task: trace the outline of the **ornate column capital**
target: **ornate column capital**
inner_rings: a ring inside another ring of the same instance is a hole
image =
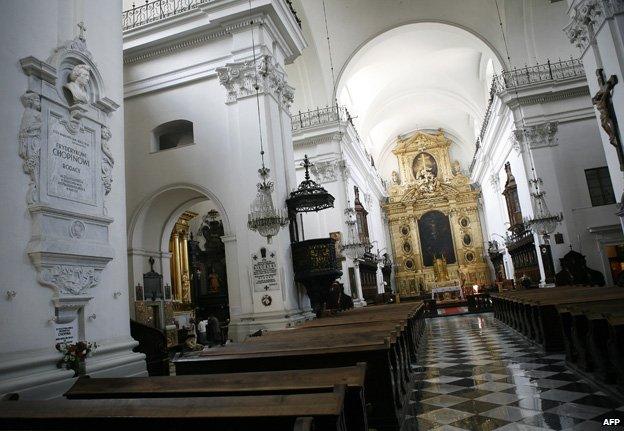
[[[216,69],[221,84],[226,88],[227,94],[226,103],[234,103],[241,99],[254,96],[256,91],[255,87],[257,83],[259,93],[268,94],[272,95],[283,108],[288,110],[294,99],[294,88],[288,84],[286,75],[280,64],[270,55],[264,54],[259,57],[256,61],[250,60],[241,62],[227,63],[224,67],[220,67]]]
[[[332,182],[337,180],[338,176],[337,171],[339,167],[339,160],[331,160],[327,161],[319,161],[314,163],[311,169],[316,181],[321,184]]]
[[[571,10],[570,22],[563,30],[569,39],[571,43],[583,50],[587,48],[591,40],[593,30],[600,25],[607,19],[612,18],[615,14],[624,13],[624,0],[578,0]]]
[[[527,147],[533,149],[545,147],[556,146],[557,145],[556,134],[558,130],[558,122],[548,122],[536,125],[514,130],[514,140],[519,147],[521,153],[524,147]]]

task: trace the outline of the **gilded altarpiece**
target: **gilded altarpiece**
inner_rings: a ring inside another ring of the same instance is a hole
[[[441,130],[434,133],[418,132],[408,138],[398,140],[393,151],[398,160],[399,172],[393,172],[388,201],[384,206],[388,219],[397,267],[395,272],[398,290],[401,296],[414,296],[422,294],[430,294],[432,290],[463,289],[465,293],[476,284],[482,285],[490,283],[490,274],[485,260],[481,225],[478,210],[479,191],[471,187],[469,179],[462,172],[458,162],[451,163],[449,149],[452,143]]]

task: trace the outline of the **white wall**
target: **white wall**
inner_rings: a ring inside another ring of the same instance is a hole
[[[232,3],[229,9],[215,8],[215,15],[198,13],[189,19],[191,29],[169,32],[157,26],[125,33],[125,110],[128,169],[128,214],[132,221],[129,227],[130,249],[138,268],[146,258],[140,250],[156,248],[156,253],[163,253],[166,244],[154,244],[151,223],[162,226],[166,220],[188,208],[191,201],[208,198],[220,213],[224,224],[230,310],[232,318],[231,333],[254,331],[260,328],[284,326],[308,317],[302,310],[301,300],[294,284],[288,229],[282,229],[271,245],[280,263],[280,291],[272,292],[273,302],[269,308],[260,303],[261,293],[252,291],[251,254],[267,244],[265,238],[247,228],[247,215],[257,192],[260,147],[256,99],[236,85],[244,85],[244,71],[235,85],[233,99],[219,79],[216,68],[252,59],[252,34],[246,16]],[[270,176],[275,185],[273,200],[277,208],[284,208],[286,195],[295,185],[290,118],[280,86],[279,90],[261,91],[259,97],[266,166],[271,169]],[[253,26],[256,54],[270,54],[279,75],[287,58],[297,57],[304,42],[289,12],[279,16],[283,2],[254,2],[253,11],[258,17]],[[150,154],[151,133],[158,125],[176,119],[192,121],[194,129],[194,144]],[[169,49],[154,52],[153,42],[169,44]],[[230,30],[224,32],[216,17],[220,14]],[[185,42],[194,30],[199,38],[197,43]],[[171,212],[166,218],[165,211],[151,211],[162,205]],[[167,257],[163,256],[162,274],[166,276]],[[133,269],[134,278],[138,277],[142,271]],[[216,36],[203,39],[205,34],[211,32]],[[281,19],[283,26],[278,28],[274,23]],[[180,46],[178,37],[186,39]],[[184,193],[189,197],[187,201],[181,198]],[[257,20],[265,20],[260,28]]]
[[[620,131],[620,139],[622,139],[622,125],[624,121],[624,88],[621,84],[624,70],[624,11],[619,2],[614,2],[613,6],[607,11],[600,10],[596,13],[595,8],[587,7],[587,0],[567,0],[570,23],[566,28],[570,41],[575,47],[576,55],[580,55],[587,75],[590,94],[595,95],[600,89],[596,74],[597,69],[603,69],[605,78],[615,75],[619,78],[620,83],[612,89],[612,101]],[[619,164],[616,149],[609,142],[608,135],[600,128],[600,135],[617,201],[621,203],[624,190],[624,175]],[[619,210],[620,222],[624,227],[624,213]],[[599,120],[599,112],[596,115]]]
[[[55,48],[77,35],[77,23],[83,20],[87,28],[87,42],[106,84],[106,96],[120,104],[123,100],[122,81],[121,1],[102,2],[97,0],[71,1],[28,0],[16,2],[4,2],[0,22],[0,31],[3,42],[0,48],[0,74],[3,79],[0,101],[3,113],[0,119],[0,138],[6,148],[0,162],[0,219],[5,227],[3,241],[0,247],[0,271],[3,275],[0,305],[0,392],[19,391],[26,397],[56,397],[71,384],[72,372],[57,369],[56,361],[60,358],[54,347],[55,340],[54,325],[49,321],[55,313],[51,302],[53,291],[37,283],[35,270],[25,250],[31,235],[31,218],[26,206],[26,196],[29,180],[22,170],[22,161],[19,156],[17,138],[23,108],[19,99],[27,88],[27,77],[21,70],[18,60],[31,55],[43,60],[49,57]],[[87,367],[96,375],[125,375],[145,372],[144,356],[130,353],[134,343],[130,337],[127,292],[126,231],[123,106],[108,118],[112,136],[110,143],[115,160],[112,192],[107,196],[108,215],[114,219],[110,231],[110,243],[116,255],[103,271],[100,284],[89,292],[93,297],[83,312],[87,315],[96,314],[96,320],[85,319],[85,339],[101,344]],[[5,295],[7,290],[14,290],[16,295],[10,302]],[[113,297],[114,291],[121,291],[123,296]]]
[[[531,218],[535,212],[528,180],[534,177],[530,169],[535,168],[535,175],[543,180],[541,190],[545,192],[545,200],[551,215],[561,214],[563,218],[554,233],[563,233],[564,244],[555,244],[554,235],[549,238],[556,272],[560,270],[560,259],[572,248],[586,255],[588,266],[602,272],[609,283],[610,271],[605,259],[600,235],[590,233],[590,229],[603,232],[618,224],[615,205],[592,207],[584,170],[608,165],[607,159],[600,145],[599,127],[594,117],[585,79],[581,77],[567,82],[523,87],[516,94],[514,90],[501,93],[504,100],[495,96],[492,116],[472,172],[472,179],[481,185],[482,189],[487,236],[502,245],[502,239],[496,235],[505,235],[509,224],[505,201],[502,193],[506,179],[504,164],[510,161],[512,172],[518,185],[518,191],[523,217]],[[556,124],[554,138],[548,145],[545,136],[534,142],[516,142],[513,133],[514,129],[531,129],[547,122]],[[531,93],[535,103],[525,103],[518,109],[517,98]],[[511,258],[505,254],[507,269],[511,269]],[[513,105],[515,118],[507,105]],[[564,91],[562,85],[571,86]]]

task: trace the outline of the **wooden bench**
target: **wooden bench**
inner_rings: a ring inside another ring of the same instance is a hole
[[[251,338],[245,342],[183,356],[177,356],[174,360],[177,374],[206,374],[230,372],[234,370],[246,372],[320,368],[352,365],[362,361],[367,363],[365,386],[367,401],[371,404],[369,423],[373,429],[399,429],[399,420],[410,394],[409,379],[410,361],[414,356],[418,341],[423,328],[421,303],[411,303],[375,306],[352,310],[330,318],[319,319],[292,330],[270,332],[260,337]]]
[[[493,295],[494,300],[495,316],[525,335],[543,347],[547,351],[557,351],[564,350],[564,339],[557,309],[557,305],[580,303],[596,299],[605,300],[624,299],[624,289],[593,287],[572,287],[566,288],[561,287],[549,289],[541,289],[529,291],[513,292],[507,292]]]
[[[619,385],[624,388],[624,375],[622,371],[622,365],[624,365],[624,340],[619,332],[624,324],[624,299],[605,301],[594,301],[571,305],[567,307],[558,307],[568,344],[566,348],[566,359],[585,371],[595,372],[601,380],[611,383],[617,379]]]
[[[345,393],[345,386],[337,386],[332,392],[305,394],[217,397],[122,399],[23,401],[0,401],[0,430],[26,429],[31,430],[108,430],[118,427],[126,428],[134,426],[141,429],[158,430],[183,429],[187,427],[217,431],[248,431],[254,429],[301,431],[312,429],[346,431],[343,409]]]
[[[621,310],[616,313],[605,313],[609,328],[609,338],[607,348],[610,361],[614,365],[617,378],[617,382],[622,391],[624,391],[624,311]]]
[[[124,378],[93,378],[81,377],[64,395],[69,399],[92,399],[200,397],[266,395],[331,392],[336,385],[344,385],[346,389],[345,402],[345,423],[349,431],[364,431],[368,430],[364,393],[364,383],[366,368],[364,362],[355,366],[347,367],[285,371],[173,376]]]

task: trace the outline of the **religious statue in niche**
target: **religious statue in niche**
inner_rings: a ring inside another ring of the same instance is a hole
[[[461,173],[461,166],[459,161],[458,160],[454,160],[451,166],[453,175],[457,175]]]
[[[420,193],[430,194],[434,192],[438,185],[437,174],[438,176],[438,167],[434,157],[427,153],[423,152],[415,157],[412,165],[412,169],[417,188]]]
[[[446,259],[443,254],[442,258],[436,257],[434,263],[434,267],[435,281],[438,282],[448,281],[449,278]]]
[[[391,176],[393,186],[394,185],[400,185],[401,182],[398,174],[397,171],[392,171]]]
[[[71,96],[71,100],[74,103],[89,103],[88,86],[90,79],[90,72],[91,70],[89,66],[85,64],[75,65],[69,75],[69,82],[62,87],[67,90]]]
[[[429,211],[422,216],[418,222],[422,253],[423,253],[423,264],[426,266],[433,266],[436,258],[443,258],[445,262],[451,264],[456,262],[455,254],[450,225],[448,218],[445,214],[439,211]]]
[[[186,303],[190,303],[191,301],[191,297],[190,278],[189,274],[186,270],[182,275],[181,277],[182,281],[182,290],[183,296],[182,301]]]
[[[621,145],[619,130],[615,113],[612,102],[612,97],[611,93],[613,89],[618,82],[617,76],[613,75],[606,81],[603,69],[597,69],[596,73],[600,89],[592,98],[593,103],[600,115],[600,120],[602,127],[609,139],[610,144],[616,148],[620,165],[620,169],[624,171],[624,154]]]

